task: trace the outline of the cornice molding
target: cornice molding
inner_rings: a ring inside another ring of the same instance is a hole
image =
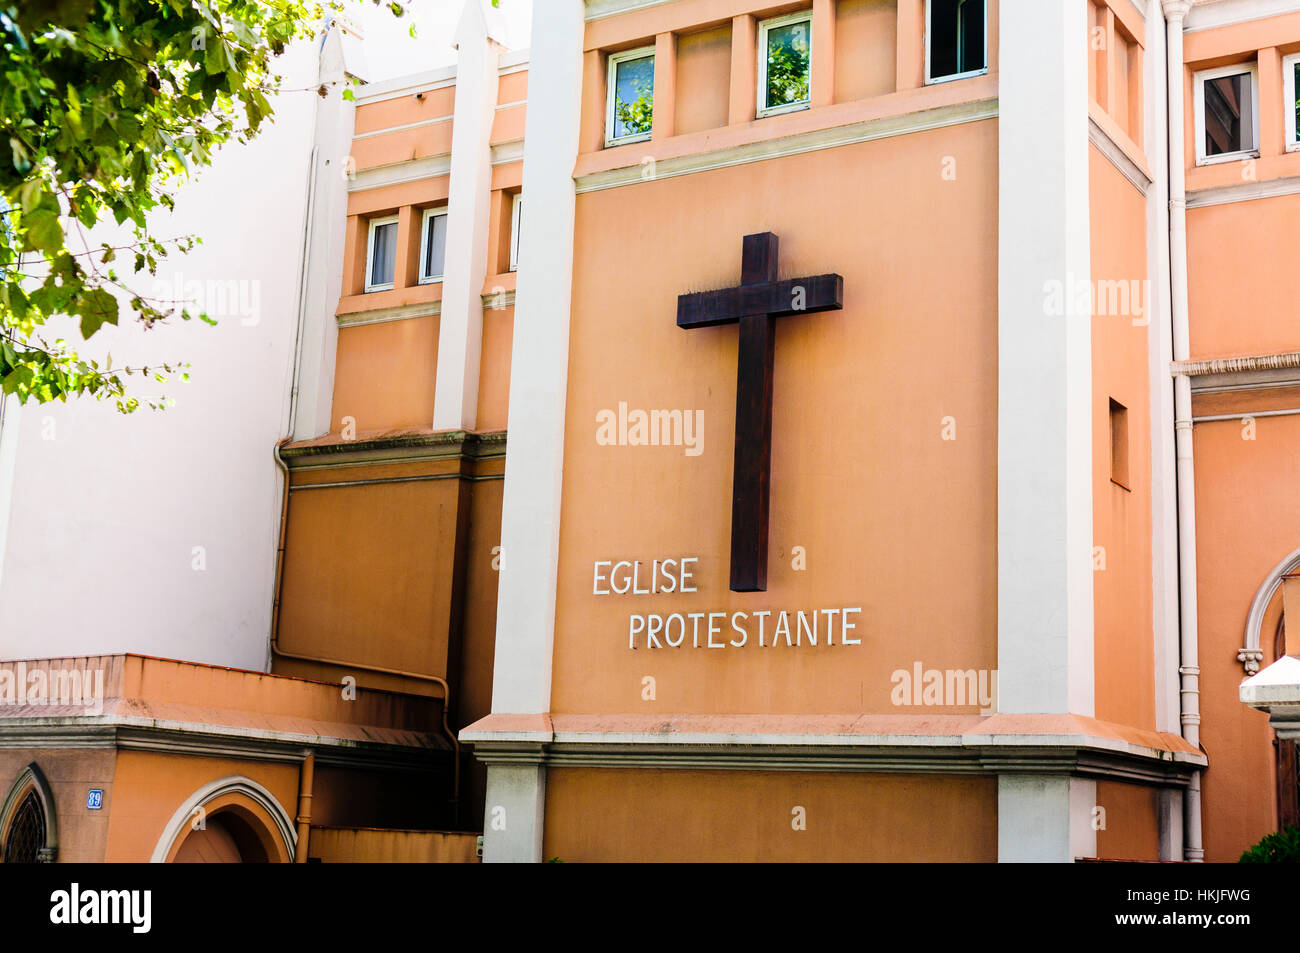
[[[717,150],[656,160],[653,175],[648,175],[641,164],[595,172],[575,178],[576,192],[581,193],[625,186],[760,161],[995,118],[998,114],[998,100],[984,99],[844,125]]]
[[[585,0],[585,21],[597,20],[659,6],[674,0]]]
[[[403,161],[357,171],[348,179],[347,190],[350,193],[410,182],[449,174],[451,157],[447,153],[438,155]]]
[[[1287,176],[1283,177],[1190,191],[1186,195],[1186,207],[1191,209],[1245,201],[1257,200],[1300,193],[1300,176]]]
[[[1153,180],[1128,154],[1095,119],[1089,116],[1089,140],[1133,186],[1146,197]]]
[[[333,468],[343,464],[372,464],[431,460],[462,459],[482,460],[505,458],[507,432],[472,433],[464,431],[402,431],[348,441],[334,439],[324,442],[307,442],[289,445],[281,449],[280,455],[289,469]]]
[[[877,741],[837,739],[834,743],[791,744],[785,743],[670,743],[648,740],[587,741],[483,740],[471,742],[476,758],[488,764],[543,764],[547,766],[705,770],[809,771],[932,774],[1066,774],[1177,787],[1185,786],[1193,773],[1205,765],[1205,757],[1183,752],[1157,752],[1119,744],[1104,744],[1102,739],[1062,736],[1046,744],[1035,735],[1019,743],[950,744],[939,738],[915,739],[906,744],[881,744]]]
[[[336,320],[339,328],[355,327],[439,315],[441,311],[441,300],[430,302],[422,302],[418,304],[351,312],[336,313]]]
[[[438,735],[419,734],[420,743],[408,746],[382,742],[359,743],[354,739],[329,738],[324,736],[253,730],[241,731],[224,726],[115,717],[114,718],[57,718],[0,720],[0,749],[116,749],[293,763],[300,762],[306,749],[316,754],[318,763],[361,768],[383,767],[389,769],[428,771],[431,753],[450,750],[445,740]]]

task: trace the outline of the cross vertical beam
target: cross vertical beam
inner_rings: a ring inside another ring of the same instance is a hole
[[[679,296],[677,324],[685,330],[735,323],[739,325],[731,546],[730,590],[740,592],[764,591],[767,586],[767,569],[773,393],[774,339],[776,317],[842,309],[843,281],[839,275],[827,274],[777,281],[778,241],[776,234],[762,233],[743,237],[741,285],[732,288]]]
[[[730,589],[741,592],[766,590],[767,568],[775,321],[770,313],[745,315],[739,319],[739,332],[731,539]],[[743,238],[741,286],[774,282],[777,276],[778,240],[774,233],[760,233]]]

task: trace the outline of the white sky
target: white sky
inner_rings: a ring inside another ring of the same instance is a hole
[[[365,50],[370,82],[378,82],[455,63],[454,34],[465,0],[409,0],[417,30],[417,39],[409,38],[410,15],[397,19],[383,6],[378,7],[370,0],[354,0],[354,11],[365,33]],[[500,0],[499,13],[506,23],[508,47],[515,50],[527,48],[529,44],[533,0]]]

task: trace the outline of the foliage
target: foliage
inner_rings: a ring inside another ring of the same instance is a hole
[[[620,128],[620,134],[624,136],[643,134],[651,131],[653,115],[653,87],[646,88],[642,83],[638,82],[633,86],[638,96],[630,103],[618,98],[615,105],[615,116]]]
[[[114,264],[153,276],[166,254],[191,250],[197,237],[161,240],[150,234],[146,217],[157,208],[173,208],[175,188],[225,143],[249,141],[263,129],[273,113],[268,96],[281,90],[282,77],[272,72],[275,60],[293,40],[311,35],[325,11],[316,0],[21,0],[0,0],[0,307],[0,389],[24,401],[66,400],[68,394],[113,399],[123,413],[137,409],[140,400],[127,394],[127,377],[138,373],[162,382],[174,368],[117,368],[82,358],[63,340],[46,341],[47,323],[58,314],[73,317],[84,340],[126,314],[148,327],[172,317],[193,318],[182,302],[148,297],[129,288]],[[133,239],[123,245],[91,244],[86,231],[110,220],[129,228]],[[393,0],[372,0],[401,17],[404,5]],[[340,2],[327,0],[326,8],[341,10]]]
[[[1292,826],[1282,831],[1268,835],[1241,856],[1239,863],[1300,863],[1300,826]]]
[[[766,106],[773,107],[803,102],[809,99],[809,47],[806,26],[798,23],[782,36],[775,31],[769,37],[767,71],[766,75],[767,95]],[[778,36],[782,38],[777,42],[771,42]]]

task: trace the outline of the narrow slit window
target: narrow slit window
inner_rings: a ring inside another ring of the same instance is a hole
[[[986,31],[986,0],[927,0],[927,83],[934,83],[972,76],[987,71]]]
[[[395,262],[397,245],[398,217],[392,216],[385,218],[372,220],[369,224],[369,234],[365,291],[369,292],[392,289],[394,285]]]
[[[446,247],[448,218],[446,209],[425,210],[423,217],[423,230],[422,234],[420,282],[428,284],[443,279]]]
[[[509,267],[510,272],[518,271],[518,259],[522,212],[522,193],[516,193],[513,198]]]
[[[606,131],[606,146],[641,141],[651,137],[654,97],[654,73],[655,59],[653,46],[609,56]]]
[[[1258,147],[1258,76],[1256,66],[1232,66],[1196,73],[1194,91],[1198,161],[1202,163],[1231,160],[1253,155]]]
[[[762,117],[805,108],[810,104],[812,40],[812,13],[805,12],[764,21],[759,25],[758,116]]]
[[[1127,407],[1110,398],[1109,406],[1111,466],[1111,480],[1126,489],[1131,489],[1129,470],[1129,448]]]

